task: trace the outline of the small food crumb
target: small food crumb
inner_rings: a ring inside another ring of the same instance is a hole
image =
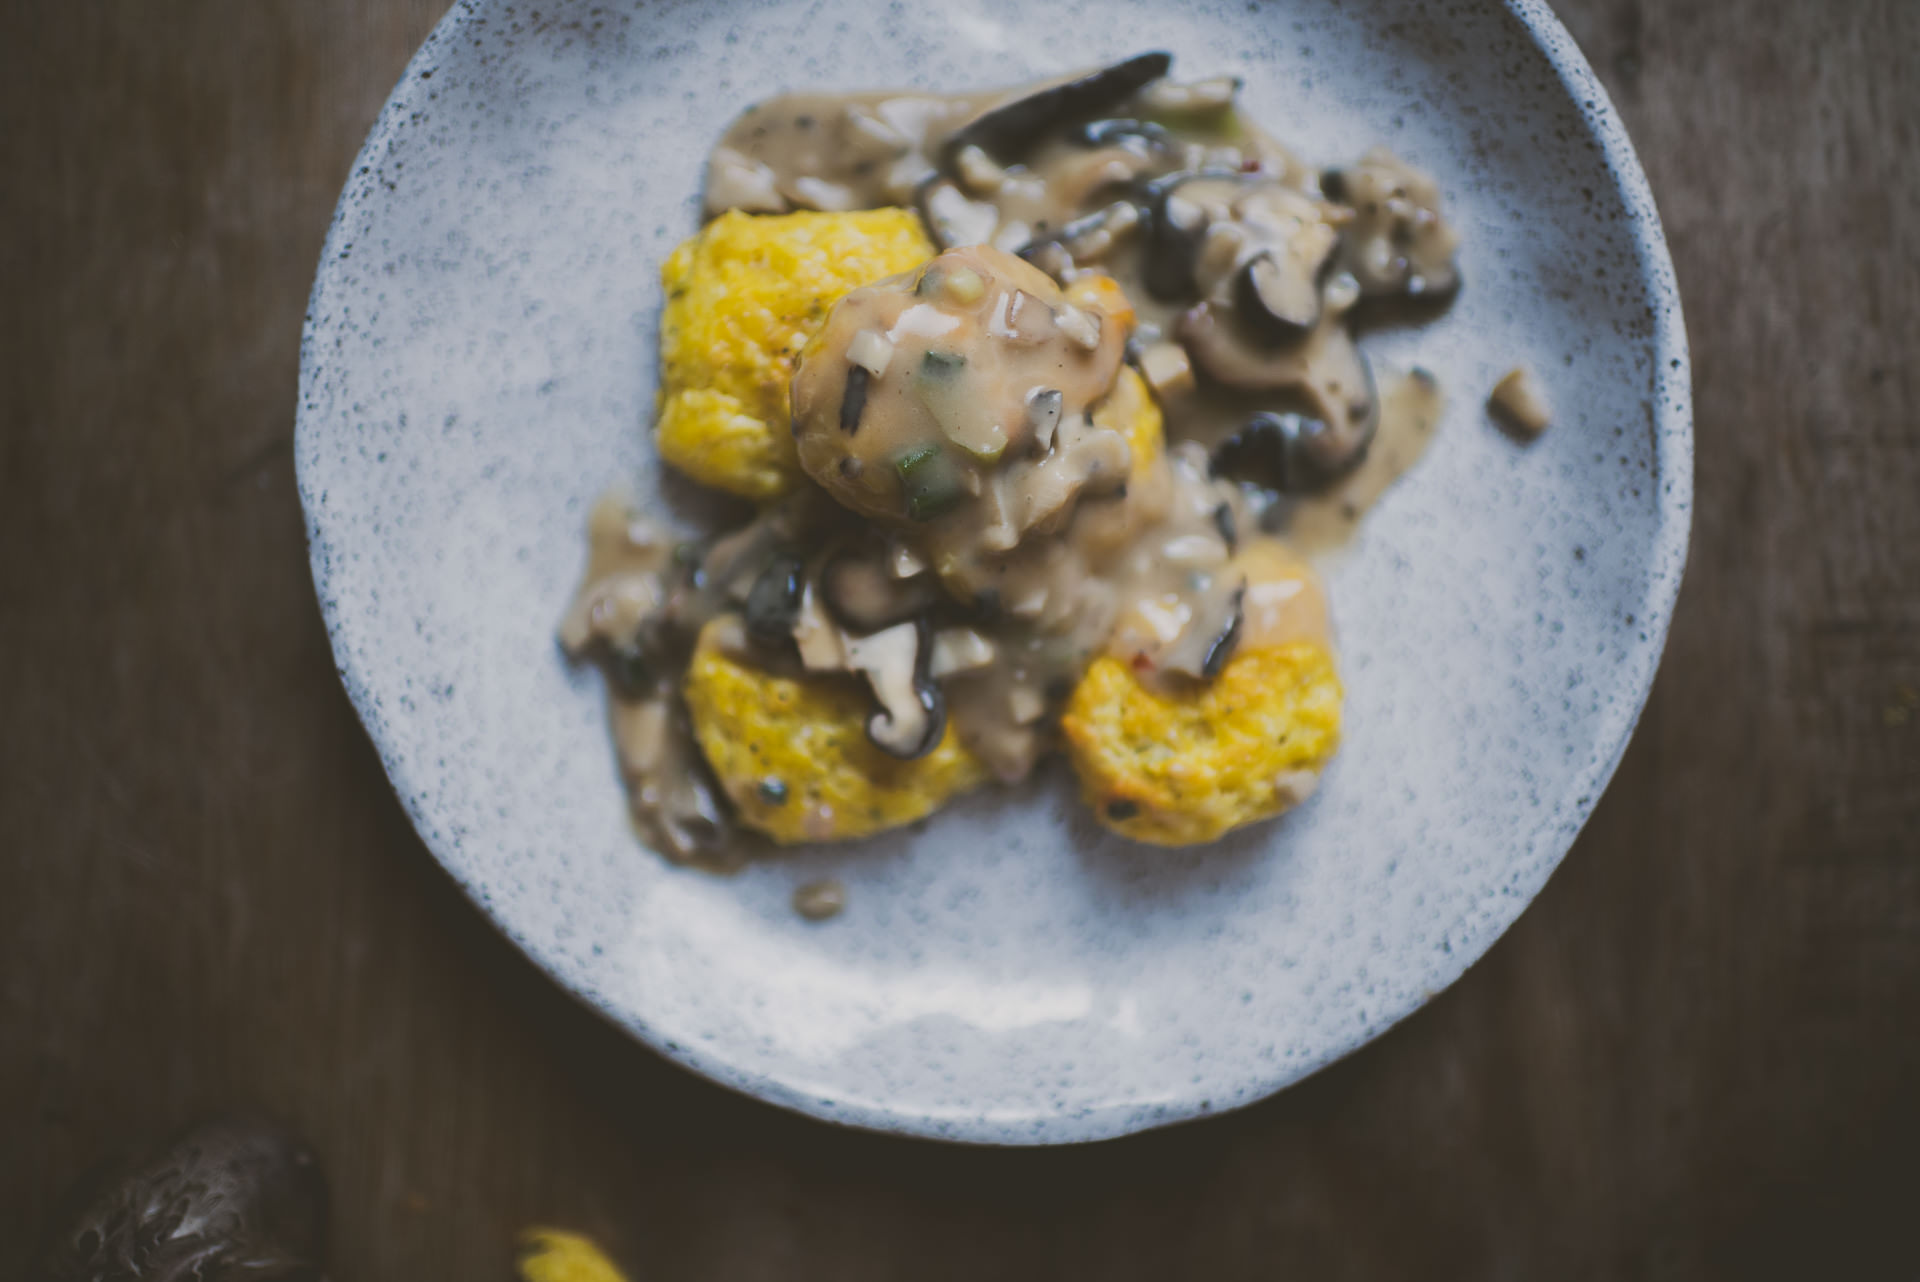
[[[1521,367],[1515,367],[1502,377],[1495,386],[1489,398],[1489,409],[1503,424],[1527,436],[1537,435],[1550,424],[1551,413],[1541,389],[1529,371]]]
[[[803,884],[795,891],[792,902],[796,912],[809,921],[822,921],[838,915],[845,907],[846,898],[844,887],[835,879],[824,879]]]

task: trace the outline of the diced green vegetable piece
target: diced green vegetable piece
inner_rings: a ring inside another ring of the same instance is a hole
[[[1140,112],[1140,118],[1186,135],[1193,140],[1218,145],[1239,145],[1249,137],[1244,120],[1235,102],[1217,106],[1151,109]]]
[[[942,515],[960,502],[965,492],[959,469],[938,445],[926,445],[903,453],[895,459],[895,467],[902,481],[908,517],[916,521],[928,521]]]
[[[931,380],[949,380],[958,376],[966,364],[966,358],[958,353],[929,348],[923,355],[920,372],[922,377]]]
[[[1007,435],[991,417],[987,407],[976,396],[976,388],[962,376],[967,361],[962,354],[930,349],[923,356],[916,384],[919,398],[950,440],[975,458],[987,463],[997,462],[1007,445]]]

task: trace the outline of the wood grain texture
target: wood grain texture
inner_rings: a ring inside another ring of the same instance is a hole
[[[1300,1087],[1238,1115],[1091,1149],[970,1152],[844,1133],[739,1099],[668,1066],[577,1008],[490,931],[418,845],[336,683],[308,580],[289,449],[303,303],[332,205],[364,130],[441,6],[431,0],[23,0],[0,20],[0,672],[0,1275],[74,1176],[123,1140],[238,1101],[279,1112],[321,1148],[335,1185],[334,1273],[344,1279],[500,1278],[515,1228],[552,1220],[599,1234],[641,1279],[1111,1278],[1912,1278],[1919,1276],[1920,1008],[1920,305],[1920,7],[1905,0],[1563,0],[1561,9],[1627,117],[1668,224],[1694,345],[1699,453],[1693,556],[1660,682],[1617,779],[1573,853],[1517,927],[1459,984],[1385,1038]]]

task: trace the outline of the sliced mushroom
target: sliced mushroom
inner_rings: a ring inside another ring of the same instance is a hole
[[[609,496],[596,502],[588,521],[590,564],[559,628],[560,644],[571,658],[584,658],[601,645],[618,646],[629,641],[646,618],[658,610],[668,591],[667,582],[673,569],[674,544],[667,534],[639,515],[624,498]]]
[[[1060,210],[1083,209],[1093,204],[1103,193],[1114,192],[1124,194],[1153,172],[1163,158],[1143,149],[1121,146],[1106,146],[1062,160],[1049,168],[1044,190],[1049,204]]]
[[[801,605],[796,615],[792,634],[803,665],[809,672],[847,671],[845,637],[826,609],[814,584],[810,581],[803,589]]]
[[[933,648],[930,627],[924,617],[862,637],[847,638],[848,666],[865,677],[880,707],[867,719],[868,738],[883,752],[906,761],[923,757],[938,744],[945,728],[944,700],[929,674]]]
[[[1238,543],[1238,533],[1236,516],[1231,503],[1223,501],[1213,509],[1213,519],[1215,526],[1230,554],[1236,550]]]
[[[1433,302],[1448,300],[1460,289],[1461,279],[1455,256],[1459,241],[1458,232],[1439,214],[1440,192],[1432,178],[1399,159],[1386,149],[1375,147],[1349,169],[1324,171],[1319,184],[1327,197],[1351,208],[1354,215],[1342,238],[1341,262],[1357,281],[1365,298],[1396,297]]]
[[[879,558],[877,554],[871,556],[849,551],[830,557],[821,572],[821,594],[829,611],[855,632],[870,632],[909,618],[931,603],[935,590],[929,576],[900,579]]]
[[[1181,315],[1176,330],[1191,356],[1214,378],[1232,387],[1253,391],[1277,391],[1297,388],[1306,378],[1304,354],[1292,351],[1278,353],[1247,343],[1234,327],[1231,309],[1203,302]]]
[[[1097,262],[1132,236],[1140,226],[1141,219],[1139,209],[1131,201],[1114,201],[1092,214],[1072,221],[1062,227],[1058,238],[1077,263]]]
[[[690,732],[684,708],[675,696],[662,694],[644,700],[616,702],[612,714],[613,735],[629,790],[633,812],[661,852],[674,860],[687,861],[718,853],[724,848],[730,826],[727,811]]]
[[[1098,113],[1119,103],[1149,83],[1164,76],[1171,65],[1171,54],[1152,51],[1058,82],[987,109],[956,131],[946,144],[949,157],[967,146],[977,146],[1000,160],[1016,158],[1044,129]]]
[[[1368,362],[1337,319],[1326,316],[1303,343],[1288,348],[1264,349],[1248,342],[1214,304],[1202,304],[1184,313],[1178,329],[1191,354],[1213,377],[1230,386],[1252,392],[1286,393],[1298,398],[1307,409],[1306,415],[1257,415],[1253,443],[1263,448],[1283,441],[1294,430],[1265,420],[1301,419],[1298,435],[1315,467],[1305,470],[1292,464],[1293,447],[1289,446],[1287,465],[1276,462],[1266,473],[1277,479],[1262,481],[1295,492],[1316,488],[1358,465],[1377,428],[1378,400]]]
[[[1363,460],[1371,434],[1356,449],[1337,439],[1324,421],[1293,413],[1260,412],[1252,416],[1245,425],[1217,446],[1210,459],[1213,475],[1250,481],[1281,493],[1309,493],[1322,490]]]
[[[606,672],[616,689],[627,698],[639,698],[653,693],[675,668],[674,649],[667,636],[666,619],[655,613],[642,622],[630,636],[620,642],[606,644],[604,655]]]
[[[745,621],[748,634],[758,644],[777,647],[791,635],[801,603],[803,584],[802,564],[797,558],[783,554],[773,557],[754,579],[745,602]]]
[[[1333,255],[1335,236],[1313,237],[1313,243],[1296,249],[1263,251],[1247,262],[1236,279],[1235,305],[1250,331],[1272,344],[1301,342],[1318,324],[1323,311],[1322,284]],[[1295,245],[1308,238],[1295,237]]]
[[[1116,249],[1134,238],[1144,223],[1139,207],[1129,200],[1119,200],[1091,213],[1066,223],[1054,234],[1043,238],[1027,240],[1013,251],[1059,281],[1069,280],[1079,265],[1102,262]]]
[[[1217,583],[1196,605],[1195,612],[1177,637],[1160,656],[1158,667],[1199,680],[1210,680],[1217,676],[1236,650],[1244,622],[1244,581],[1230,588]]]
[[[1218,676],[1235,651],[1244,625],[1244,604],[1245,588],[1244,584],[1232,594],[1229,619],[1223,630],[1215,637],[1207,649],[1202,665],[1201,676],[1210,680]]]
[[[1231,203],[1243,190],[1244,180],[1237,172],[1222,170],[1181,171],[1148,184],[1142,191],[1142,203],[1147,211],[1150,234],[1142,266],[1147,291],[1163,301],[1177,301],[1195,296],[1194,266],[1208,228],[1216,219],[1230,216]]]
[[[1058,240],[1049,238],[1030,242],[1016,251],[1020,257],[1028,261],[1057,281],[1064,282],[1074,273],[1075,265],[1072,256]]]

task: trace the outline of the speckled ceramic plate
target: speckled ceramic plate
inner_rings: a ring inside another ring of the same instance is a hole
[[[1544,4],[1394,0],[982,0],[969,4],[551,2],[458,4],[408,68],[355,165],[318,270],[304,346],[297,451],[315,581],[343,679],[423,840],[487,913],[550,974],[665,1055],[726,1085],[823,1118],[916,1135],[1023,1145],[1096,1139],[1238,1106],[1271,1093],[1375,1036],[1460,975],[1520,913],[1567,849],[1613,771],[1651,682],[1684,563],[1692,476],[1687,362],[1670,265],[1641,169],[1600,87]],[[667,866],[629,827],[594,673],[569,671],[552,636],[582,563],[584,517],[595,494],[622,479],[655,492],[649,435],[660,261],[695,225],[702,152],[741,106],[783,87],[1001,84],[1152,47],[1174,50],[1178,74],[1242,73],[1252,112],[1312,158],[1334,162],[1382,140],[1440,177],[1465,238],[1466,293],[1442,322],[1369,340],[1385,365],[1427,364],[1452,392],[1435,446],[1328,571],[1350,691],[1347,742],[1316,800],[1211,848],[1171,853],[1125,844],[1085,821],[1060,770],[1022,791],[980,794],[914,831],[847,848],[803,851],[727,880]],[[1483,396],[1517,362],[1540,372],[1560,419],[1524,448],[1487,424]],[[811,926],[788,906],[797,883],[830,874],[849,888],[843,916]]]

